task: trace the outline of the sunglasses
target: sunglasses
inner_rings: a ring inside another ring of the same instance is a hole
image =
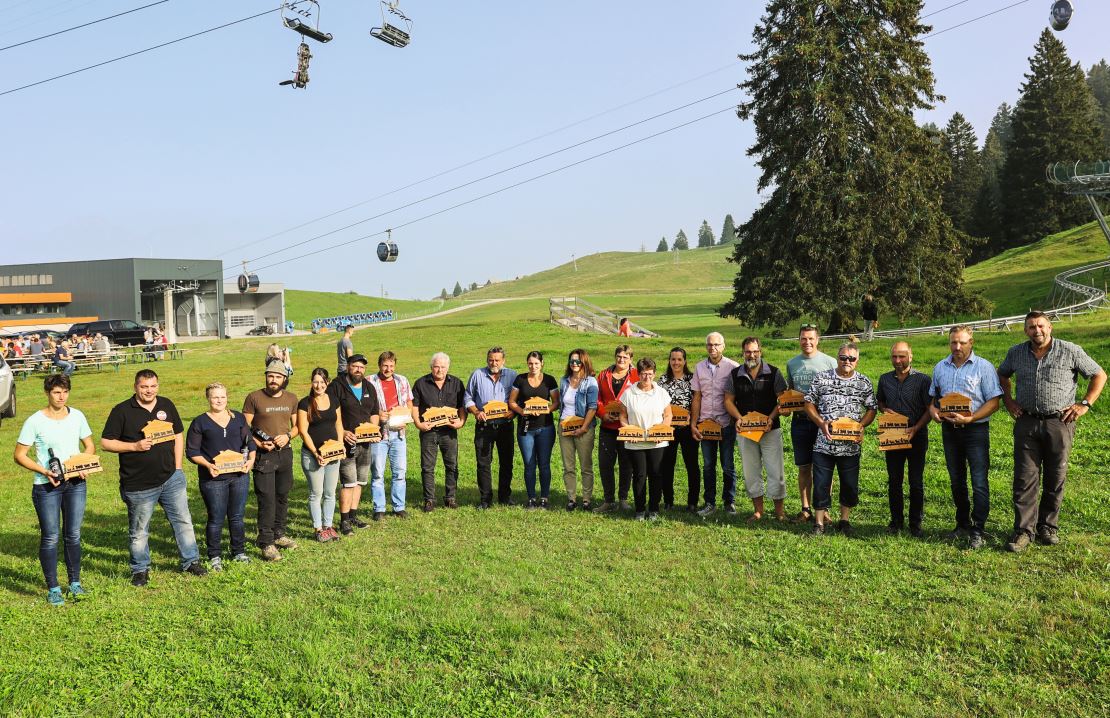
[[[580,366],[582,365],[582,361],[574,359],[573,359],[568,362],[570,366]]]
[[[838,355],[838,360],[842,362],[854,362],[858,361],[858,357],[854,356],[842,355]]]
[[[817,325],[809,323],[800,325],[800,331],[814,330],[818,329]]]

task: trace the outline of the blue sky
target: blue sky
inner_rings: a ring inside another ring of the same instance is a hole
[[[753,140],[752,128],[729,111],[394,231],[401,253],[396,264],[380,264],[374,255],[378,236],[326,249],[395,226],[731,106],[741,99],[733,87],[745,77],[736,53],[747,51],[763,2],[525,2],[437,3],[402,0],[402,7],[415,21],[412,45],[400,50],[368,37],[379,16],[376,2],[323,0],[321,24],[336,40],[312,47],[311,84],[303,91],[276,85],[291,74],[299,38],[273,14],[150,53],[0,98],[5,138],[2,233],[8,263],[138,256],[222,258],[230,275],[244,259],[267,281],[283,281],[290,287],[426,298],[455,283],[513,278],[602,250],[649,248],[683,228],[693,240],[703,218],[718,232],[728,211],[741,223],[757,204],[755,167],[744,152]],[[945,104],[920,118],[943,125],[955,110],[965,113],[982,136],[999,102],[1015,103],[1035,40],[1047,23],[1049,0],[1033,0],[925,41]],[[5,66],[0,92],[273,8],[280,3],[254,0],[202,4],[173,0],[142,12],[0,53]],[[0,47],[142,5],[153,0],[0,0]],[[1060,37],[1084,68],[1109,54],[1098,36],[1110,19],[1110,6],[1100,0],[1078,0],[1075,21]],[[368,218],[720,92],[727,94],[379,218]],[[1015,0],[969,0],[927,19],[939,31],[1010,4]],[[496,156],[292,231],[293,227],[527,141]],[[929,0],[924,12],[939,11],[957,0]],[[325,238],[314,236],[362,221]]]

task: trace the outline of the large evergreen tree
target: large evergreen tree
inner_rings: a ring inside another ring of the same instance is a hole
[[[688,239],[683,230],[680,229],[674,239],[672,247],[676,250],[688,250],[689,246]]]
[[[719,239],[719,244],[723,245],[731,243],[736,240],[736,227],[732,216],[729,212],[725,217],[721,233]]]
[[[1059,161],[1074,162],[1101,159],[1103,149],[1095,102],[1081,66],[1069,59],[1064,45],[1046,28],[1038,39],[1013,117],[1013,140],[1006,159],[1003,182],[1004,216],[1006,224],[1005,240],[1007,246],[1023,245],[1082,222],[1087,216],[1088,208],[1082,198],[1066,194],[1048,184],[1045,173],[1048,164]]]
[[[1110,66],[1104,59],[1092,66],[1087,75],[1087,82],[1097,102],[1104,148],[1104,157],[1110,154]]]
[[[700,248],[707,247],[712,247],[715,243],[713,232],[705,219],[699,229],[698,236],[698,242],[697,246]]]
[[[661,238],[657,247],[656,252],[668,252],[669,250],[668,244],[666,238]]]
[[[941,150],[913,120],[914,111],[930,108],[936,99],[929,62],[919,38],[930,29],[919,22],[919,0],[771,0],[754,33],[756,51],[742,58],[750,64],[743,88],[750,98],[739,110],[740,119],[755,119],[756,143],[748,149],[762,170],[757,190],[772,188],[770,196],[739,230],[739,243],[732,260],[740,265],[731,299],[720,311],[749,325],[785,324],[802,315],[825,316],[833,332],[853,327],[863,293],[872,292],[883,306],[902,318],[978,310],[981,302],[967,293],[962,282],[964,235],[956,230],[941,208],[940,189],[948,170]]]
[[[1012,142],[1012,108],[1004,101],[996,111],[979,154],[981,181],[977,194],[971,233],[986,240],[972,250],[971,260],[978,261],[997,254],[1005,245],[1004,239],[1003,200],[1001,191],[1006,154]]]
[[[975,202],[981,182],[981,168],[974,128],[961,113],[956,112],[944,129],[942,147],[948,158],[950,174],[942,189],[942,203],[945,211],[957,229],[970,234]]]

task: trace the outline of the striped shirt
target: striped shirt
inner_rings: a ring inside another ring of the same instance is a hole
[[[932,382],[929,390],[930,396],[937,400],[950,393],[958,393],[969,398],[973,415],[984,403],[1003,395],[994,366],[988,361],[971,352],[967,360],[957,368],[950,355],[936,364],[934,368]],[[988,416],[973,423],[984,423],[990,421]]]
[[[1027,341],[1011,347],[998,369],[998,374],[1003,377],[1016,376],[1016,400],[1025,412],[1044,415],[1059,413],[1074,404],[1079,374],[1088,380],[1101,372],[1102,368],[1078,345],[1062,340],[1053,338],[1046,354],[1039,360],[1034,356],[1031,342]]]
[[[908,375],[903,381],[899,381],[894,370],[880,375],[877,391],[877,402],[884,407],[908,417],[910,426],[915,425],[927,410],[930,403],[929,390],[931,377],[911,367]]]

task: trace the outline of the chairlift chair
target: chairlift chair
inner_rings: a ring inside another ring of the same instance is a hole
[[[409,44],[413,25],[412,20],[399,9],[399,0],[380,0],[380,8],[382,17],[381,26],[370,29],[370,35],[395,47],[402,48]],[[404,25],[404,29],[389,22],[391,15],[396,16],[397,20]]]
[[[281,7],[281,14],[283,23],[287,28],[291,29],[305,37],[325,44],[333,39],[333,34],[322,32],[319,27],[320,6],[318,0],[294,0],[293,2],[285,1]]]

